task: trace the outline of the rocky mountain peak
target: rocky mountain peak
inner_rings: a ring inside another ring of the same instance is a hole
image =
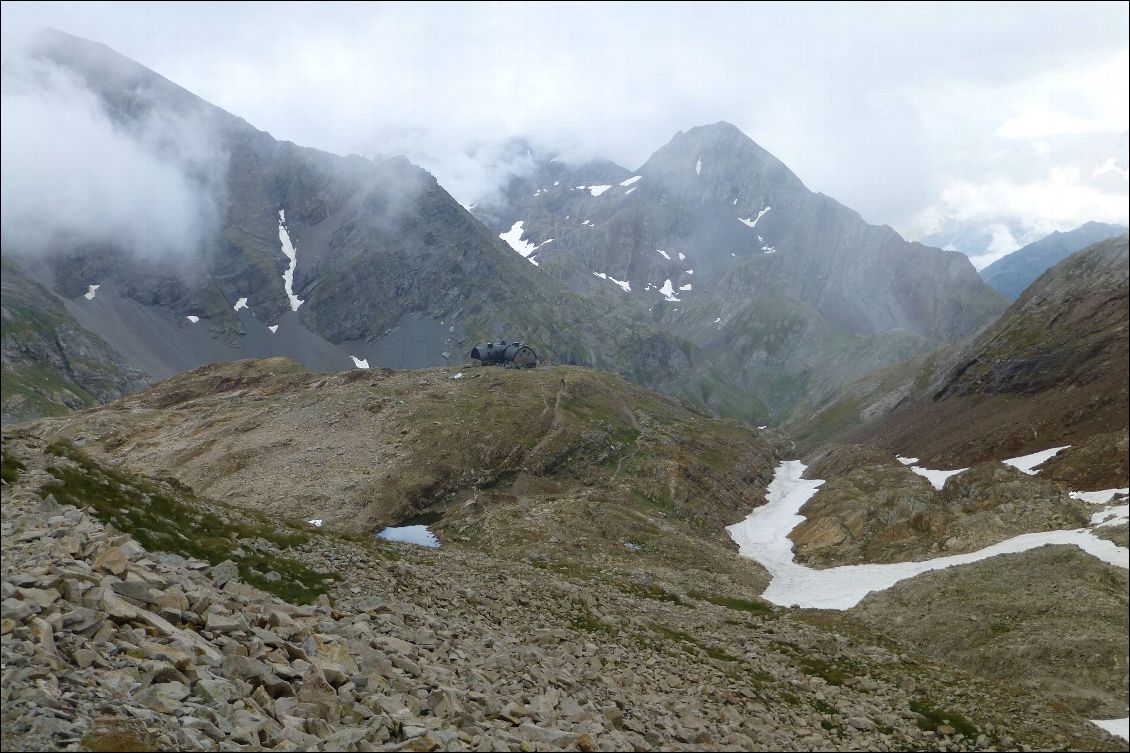
[[[721,121],[715,124],[699,126],[676,134],[669,143],[657,150],[638,172],[645,177],[659,180],[674,189],[713,198],[718,202],[741,208],[746,203],[766,200],[776,193],[789,194],[806,190],[799,178],[780,161],[734,125]]]

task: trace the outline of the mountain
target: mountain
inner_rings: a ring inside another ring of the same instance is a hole
[[[696,364],[697,380],[687,380],[685,396],[717,410],[780,421],[804,395],[828,394],[877,367],[929,352],[940,343],[958,341],[991,321],[1007,304],[981,282],[965,256],[904,241],[893,229],[866,224],[858,214],[827,197],[810,191],[787,167],[729,123],[720,123],[680,133],[635,172],[599,162],[572,170],[534,152],[535,172],[510,182],[501,206],[475,207],[476,214],[523,255],[532,255],[543,270],[578,292],[624,302],[641,310],[660,328],[698,344],[705,359]],[[748,397],[740,410],[733,403],[741,398],[715,384],[721,376],[733,380]]]
[[[1053,462],[1064,479],[1088,485],[1121,486],[1127,484],[1126,437],[1127,422],[1128,242],[1126,235],[1097,243],[1069,257],[1042,274],[992,326],[963,346],[940,350],[931,356],[871,374],[803,418],[798,416],[795,427],[802,442],[814,444],[836,438],[868,442],[933,463],[935,467],[956,467],[1002,455],[1016,455],[1070,443],[1075,447]]]
[[[64,309],[88,338],[106,343],[106,368],[159,378],[212,361],[287,355],[319,370],[336,370],[360,362],[399,368],[462,362],[474,342],[501,336],[521,337],[545,357],[618,371],[657,387],[676,380],[694,346],[662,333],[636,313],[570,293],[515,254],[448,195],[430,174],[401,158],[341,157],[279,141],[102,45],[53,31],[40,38],[35,57],[79,77],[120,132],[132,133],[169,121],[190,122],[192,134],[215,143],[223,164],[191,172],[219,175],[193,184],[216,209],[215,229],[183,255],[140,253],[123,243],[63,240],[35,257],[18,246],[18,235],[5,234],[4,262],[49,292],[43,308]],[[14,368],[35,369],[42,363],[32,350],[4,349]]]
[[[489,229],[456,203],[430,175],[402,158],[340,157],[280,141],[101,45],[54,32],[41,37],[35,56],[80,78],[119,131],[137,134],[180,121],[223,157],[208,164],[191,163],[188,175],[216,215],[197,218],[204,231],[197,246],[179,255],[139,253],[125,242],[65,240],[32,258],[11,232],[5,235],[4,258],[49,293],[50,306],[64,309],[82,331],[106,344],[106,368],[155,380],[209,362],[284,355],[321,371],[351,366],[425,367],[463,361],[474,342],[502,336],[526,340],[545,358],[615,371],[713,412],[762,424],[784,418],[802,397],[828,395],[875,368],[924,354],[987,323],[1004,304],[979,281],[963,256],[905,242],[892,229],[872,227],[831,199],[808,191],[786,167],[730,125],[718,124],[680,134],[634,174],[606,160],[570,166],[515,140],[508,152],[530,159],[532,169],[511,181],[499,202],[474,208]],[[39,368],[31,350],[5,350],[23,368]]]
[[[1035,280],[1046,270],[1077,251],[1105,239],[1125,234],[1128,229],[1123,226],[1094,222],[1089,222],[1073,230],[1066,232],[1055,232],[1008,255],[981,270],[981,277],[997,291],[1014,300]]]

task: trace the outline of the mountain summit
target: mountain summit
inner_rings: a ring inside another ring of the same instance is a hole
[[[761,420],[786,415],[801,394],[830,392],[876,367],[927,352],[939,343],[957,341],[978,330],[1005,308],[1006,301],[981,281],[964,255],[907,242],[890,228],[869,225],[855,212],[824,195],[811,192],[789,168],[731,124],[722,122],[679,133],[635,171],[618,173],[595,185],[573,176],[556,162],[543,159],[532,177],[512,180],[503,207],[476,208],[476,214],[525,257],[534,252],[541,270],[584,294],[614,300],[639,310],[659,328],[698,344],[707,358],[682,385],[683,394],[718,411]],[[739,393],[721,388],[723,378],[738,383]]]

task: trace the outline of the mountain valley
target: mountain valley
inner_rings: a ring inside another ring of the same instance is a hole
[[[169,142],[201,198],[200,237],[176,251],[59,235],[41,250],[7,226],[3,236],[3,404],[0,730],[3,750],[649,751],[654,750],[1127,750],[1130,706],[1130,302],[1130,238],[1121,226],[1094,223],[1046,238],[978,273],[965,255],[916,243],[809,188],[782,162],[726,121],[680,131],[634,171],[602,159],[576,163],[521,138],[511,141],[495,166],[514,164],[496,197],[463,207],[431,174],[402,157],[340,156],[279,140],[103,45],[49,30],[31,48],[36,63],[80,83],[115,129],[133,138],[186,126],[215,152],[205,162]],[[528,344],[540,357],[532,369],[489,365],[470,357],[471,346],[503,337]]]

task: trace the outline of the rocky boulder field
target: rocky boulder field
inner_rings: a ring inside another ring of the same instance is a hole
[[[492,555],[458,544],[431,549],[314,528],[299,530],[217,500],[201,498],[175,479],[148,478],[106,465],[67,442],[47,443],[23,429],[4,436],[2,683],[4,749],[125,750],[129,749],[296,750],[865,750],[1125,749],[1125,745],[1061,705],[1021,688],[985,681],[925,657],[848,615],[772,607],[724,578],[690,588],[675,570]]]

